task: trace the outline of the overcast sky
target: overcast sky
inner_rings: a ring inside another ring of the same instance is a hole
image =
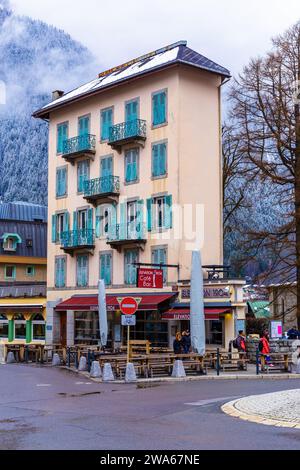
[[[271,47],[270,38],[281,32],[300,19],[300,0],[252,0],[248,2],[240,0],[88,0],[81,1],[74,0],[10,0],[15,12],[39,19],[63,29],[85,45],[94,53],[99,63],[99,71],[121,63],[135,57],[181,39],[186,39],[190,47],[207,56],[236,73],[247,63],[250,57],[262,54]]]

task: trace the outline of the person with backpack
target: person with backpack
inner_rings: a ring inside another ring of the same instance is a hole
[[[243,330],[240,330],[236,339],[233,340],[232,345],[234,348],[238,350],[239,354],[239,359],[242,360],[243,360],[242,362],[240,361],[238,365],[239,365],[239,368],[243,370],[244,368],[244,361],[246,355],[246,338],[245,334]]]
[[[274,367],[271,363],[270,355],[269,334],[268,330],[265,330],[261,336],[259,343],[259,348],[261,359],[261,370],[264,372],[266,364],[268,367]]]
[[[182,333],[182,342],[183,352],[184,354],[188,354],[190,351],[191,345],[191,341],[190,332],[187,330]]]

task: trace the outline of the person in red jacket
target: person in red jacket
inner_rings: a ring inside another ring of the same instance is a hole
[[[266,363],[269,367],[273,367],[273,366],[270,362],[270,351],[269,338],[269,334],[268,330],[265,330],[260,340],[259,348],[261,356],[261,369],[264,371]]]

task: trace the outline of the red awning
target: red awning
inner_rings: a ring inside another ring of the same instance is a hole
[[[167,301],[171,299],[177,295],[177,293],[146,294],[125,294],[116,295],[106,294],[107,311],[114,311],[119,309],[119,303],[117,298],[127,297],[131,296],[137,298],[141,298],[141,301],[139,305],[139,310],[156,310],[160,304]],[[74,296],[67,300],[59,304],[55,309],[57,311],[79,311],[92,310],[90,311],[98,310],[98,299],[97,295],[92,295],[88,296]]]
[[[176,308],[168,311],[162,314],[162,320],[190,320],[190,308]],[[220,319],[220,315],[228,313],[232,313],[230,308],[205,308],[204,310],[205,316],[205,320],[218,320]]]

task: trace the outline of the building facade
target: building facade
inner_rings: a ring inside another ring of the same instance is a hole
[[[49,204],[47,302],[47,341],[68,344],[98,341],[99,335],[97,304],[97,287],[99,278],[106,281],[109,322],[109,342],[116,346],[123,342],[123,333],[120,323],[119,298],[129,294],[140,298],[136,327],[132,329],[132,339],[149,339],[153,344],[165,346],[171,344],[176,320],[162,317],[179,299],[180,281],[190,281],[191,249],[200,248],[204,265],[223,265],[221,149],[221,85],[231,76],[227,70],[187,47],[187,43],[182,41],[99,74],[97,79],[69,93],[55,92],[51,103],[35,113],[33,116],[49,120]],[[160,289],[137,289],[136,284],[136,263],[170,266],[164,268],[164,287]],[[228,313],[233,318],[232,309],[228,307]]]
[[[46,316],[46,289],[47,267],[47,207],[23,203],[0,203],[0,343],[15,343],[20,344],[45,343]]]

